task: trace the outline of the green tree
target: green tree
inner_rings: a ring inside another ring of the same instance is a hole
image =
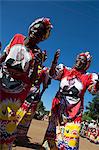
[[[45,111],[45,106],[44,106],[42,101],[41,100],[38,104],[37,109],[38,112],[44,113]]]
[[[85,119],[89,120],[94,119],[95,120],[99,120],[99,94],[97,95],[93,98],[92,102],[89,102],[87,107],[86,108],[87,111],[83,114],[83,121]]]

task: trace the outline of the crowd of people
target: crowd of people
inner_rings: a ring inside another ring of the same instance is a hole
[[[57,50],[52,61],[51,66],[47,67],[43,66],[43,62],[47,59],[47,55],[45,50],[42,50],[36,45],[40,42],[48,38],[52,29],[52,25],[49,18],[44,17],[35,20],[29,27],[28,32],[28,37],[21,34],[16,34],[11,40],[4,50],[0,58],[0,150],[11,150],[13,143],[17,137],[21,138],[26,136],[32,119],[37,107],[37,105],[40,100],[42,95],[50,83],[52,79],[60,81],[59,89],[56,94],[52,101],[52,106],[49,120],[49,124],[46,132],[42,146],[45,150],[50,149],[71,150],[79,150],[79,139],[81,124],[82,114],[84,106],[84,95],[87,89],[88,89],[90,93],[95,94],[99,93],[99,77],[98,73],[86,73],[86,71],[89,67],[91,62],[92,57],[89,52],[83,52],[78,55],[72,68],[68,67],[63,64],[58,64],[58,59],[60,55],[60,50]],[[43,88],[41,92],[40,88],[40,84],[43,84]]]
[[[80,135],[85,138],[86,138],[91,142],[96,143],[94,144],[99,144],[99,125],[98,121],[93,120],[89,121],[88,120],[84,120],[83,122],[82,120],[81,127]]]

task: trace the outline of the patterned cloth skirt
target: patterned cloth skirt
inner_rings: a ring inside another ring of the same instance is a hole
[[[35,113],[37,107],[37,103],[33,103],[31,107],[30,108],[21,121],[17,127],[17,140],[20,140],[21,137],[23,140],[23,138],[27,138],[28,131],[32,120]]]
[[[44,139],[42,147],[43,146],[46,150],[50,149],[48,150],[79,150],[79,139],[80,135],[81,121],[81,114],[77,115],[74,119],[71,119],[65,116],[63,112],[61,114],[61,106],[59,106],[57,105],[55,110],[52,109],[51,114],[49,118],[49,122],[48,126]]]
[[[16,135],[16,127],[17,119],[16,114],[19,109],[27,96],[28,93],[30,89],[30,85],[27,84],[22,82],[19,80],[15,80],[11,77],[7,78],[7,75],[3,76],[4,77],[0,79],[0,150],[10,150],[12,144],[15,139]]]
[[[4,149],[5,150],[7,146],[11,147],[12,144],[15,139],[16,135],[16,124],[17,120],[16,115],[15,115],[17,111],[21,105],[21,101],[16,99],[10,98],[5,98],[4,100],[0,101],[0,135],[1,133],[0,140],[0,144],[4,146],[1,146],[5,148]],[[3,150],[3,149],[2,147],[1,150]]]

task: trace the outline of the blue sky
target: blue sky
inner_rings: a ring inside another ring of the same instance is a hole
[[[1,20],[0,25],[0,40],[2,43],[2,50],[3,50],[13,36],[17,33],[21,33],[27,36],[28,27],[32,22],[34,20],[37,18],[42,17],[48,17],[50,18],[53,25],[53,29],[50,36],[47,40],[42,42],[38,45],[42,50],[46,49],[48,54],[48,58],[46,62],[45,63],[46,66],[50,66],[52,60],[55,52],[59,47],[61,49],[61,53],[59,59],[59,63],[63,63],[67,66],[72,67],[74,64],[76,56],[79,52],[86,51],[90,51],[93,57],[93,59],[92,63],[88,72],[99,72],[99,1],[79,1],[81,0],[73,1],[58,0],[56,1],[51,1],[34,0],[36,1],[30,0],[20,0],[22,1],[16,0],[18,1],[12,0],[0,0],[0,16]],[[55,94],[58,89],[59,83],[58,81],[52,81],[52,83],[46,91],[43,96],[42,99],[47,109],[50,110],[52,100]],[[88,101],[92,101],[92,96],[87,92],[86,91],[85,98],[85,106],[87,105]]]

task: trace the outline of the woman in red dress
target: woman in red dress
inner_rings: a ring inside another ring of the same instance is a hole
[[[0,59],[0,110],[0,149],[3,150],[11,150],[12,148],[12,144],[15,138],[16,134],[15,132],[16,128],[17,120],[18,119],[16,116],[17,112],[25,100],[26,98],[27,100],[24,106],[25,110],[31,102],[31,101],[28,96],[27,98],[29,92],[32,85],[38,77],[38,65],[42,65],[42,53],[41,49],[37,46],[38,43],[48,38],[49,37],[52,26],[49,18],[40,18],[36,20],[29,26],[28,34],[27,38],[21,34],[16,34],[5,49],[3,54]]]
[[[43,144],[43,148],[44,146],[46,150],[49,148],[51,150],[53,149],[58,150],[58,149],[63,150],[78,150],[79,148],[79,138],[81,123],[82,114],[84,102],[84,95],[87,89],[93,94],[96,94],[99,90],[99,79],[98,74],[94,73],[86,73],[86,71],[90,65],[91,60],[91,56],[89,52],[82,53],[77,56],[76,61],[76,62],[73,68],[71,68],[67,67],[62,64],[57,65],[58,58],[61,51],[57,51],[54,57],[51,68],[49,72],[50,76],[51,77],[56,80],[60,81],[60,85],[55,97],[52,102],[51,117],[50,115],[49,123],[45,136]]]

